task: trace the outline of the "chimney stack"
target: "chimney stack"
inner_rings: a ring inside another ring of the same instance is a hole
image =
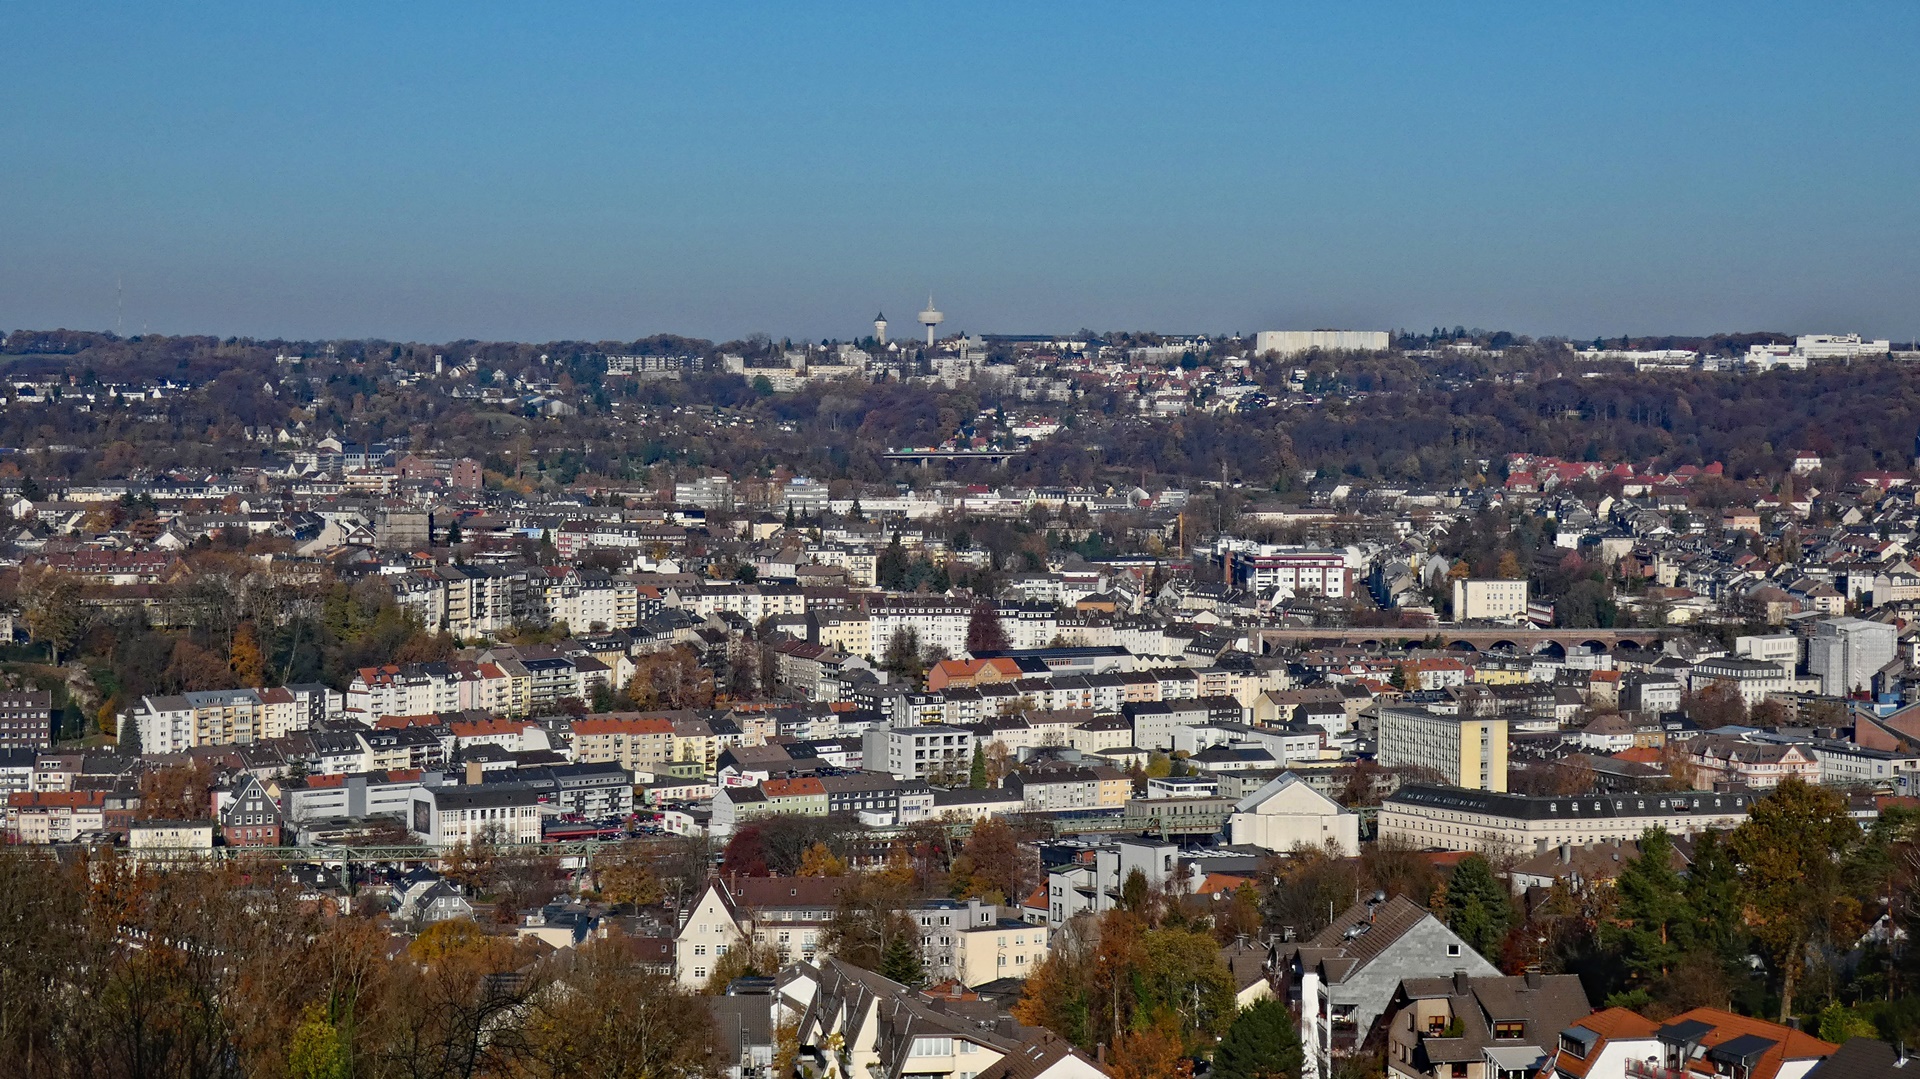
[[[483,768],[480,761],[466,761],[465,766],[465,784],[470,785],[480,785],[483,781]]]

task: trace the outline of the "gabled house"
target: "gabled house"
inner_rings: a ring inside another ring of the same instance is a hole
[[[928,999],[903,985],[831,957],[821,964],[819,988],[799,1026],[796,1072],[814,1079],[960,1079],[961,1075],[976,1077],[1025,1049],[1009,1022],[999,1022],[999,1008]],[[1070,1070],[1057,1073],[1063,1076],[1089,1074]],[[1009,1071],[1015,1077],[1028,1073]]]
[[[257,776],[248,774],[234,789],[230,798],[221,813],[221,826],[224,843],[230,847],[260,847],[281,845],[285,819],[280,807]]]
[[[1404,897],[1385,898],[1378,894],[1350,907],[1306,943],[1276,945],[1276,967],[1285,977],[1288,1002],[1296,1006],[1304,1055],[1302,1079],[1323,1079],[1333,1072],[1333,1056],[1350,1052],[1365,1042],[1375,1023],[1385,1015],[1400,984],[1410,978],[1450,977],[1457,971],[1472,977],[1498,976],[1499,971],[1428,911]]]
[[[1530,1079],[1537,1074],[1560,1033],[1592,1012],[1577,975],[1545,975],[1535,972],[1520,976],[1471,977],[1463,971],[1446,978],[1421,978],[1404,980],[1396,994],[1388,1025],[1387,1052],[1394,1072],[1429,1079]]]
[[[1675,1016],[1663,1024],[1621,1008],[1608,1008],[1562,1030],[1540,1075],[1548,1079],[1802,1079],[1840,1047],[1788,1027],[1711,1008],[1698,1008]]]

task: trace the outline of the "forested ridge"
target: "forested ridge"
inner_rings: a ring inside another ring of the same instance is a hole
[[[1580,371],[1560,352],[1515,348],[1502,356],[1427,361],[1396,354],[1257,362],[1251,374],[1271,395],[1274,407],[1212,411],[1203,396],[1187,414],[1161,418],[1138,415],[1126,388],[1102,376],[1057,371],[1072,387],[1072,401],[1025,403],[993,383],[838,382],[770,395],[736,374],[704,373],[678,381],[642,382],[605,375],[602,354],[628,349],[711,355],[724,348],[773,347],[667,338],[598,343],[400,345],[381,342],[294,343],[16,333],[9,337],[5,371],[14,379],[61,379],[77,391],[111,382],[180,380],[196,388],[156,402],[33,400],[0,411],[0,447],[62,447],[31,465],[55,479],[118,478],[143,468],[223,468],[263,463],[270,454],[240,437],[244,428],[274,430],[298,423],[348,438],[481,456],[490,470],[508,473],[537,456],[541,482],[658,480],[657,471],[715,468],[747,476],[784,468],[830,480],[914,479],[911,471],[878,458],[887,449],[941,443],[986,409],[1055,411],[1064,429],[1001,469],[972,464],[959,477],[1036,484],[1218,480],[1286,490],[1309,472],[1381,482],[1444,484],[1499,477],[1507,453],[1676,466],[1722,461],[1734,479],[1778,474],[1796,450],[1811,449],[1845,470],[1906,467],[1920,426],[1920,371],[1886,360],[1763,373]],[[578,404],[578,414],[555,416],[455,392],[460,385],[499,385],[502,376]],[[417,377],[438,357],[479,361],[480,370],[460,381]],[[1287,396],[1284,385],[1298,370],[1308,394]]]

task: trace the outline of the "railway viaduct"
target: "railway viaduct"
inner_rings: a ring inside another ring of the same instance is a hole
[[[1322,642],[1374,649],[1423,644],[1437,640],[1443,647],[1463,651],[1508,650],[1525,653],[1587,647],[1612,651],[1657,648],[1661,640],[1680,631],[1669,629],[1534,629],[1441,626],[1416,629],[1370,627],[1282,628],[1248,630],[1248,637],[1260,654]]]

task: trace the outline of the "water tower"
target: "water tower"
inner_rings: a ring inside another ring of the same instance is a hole
[[[883,312],[876,315],[873,323],[875,330],[875,336],[878,346],[884,348],[887,343],[886,331],[888,324]]]
[[[933,299],[930,293],[928,307],[919,313],[918,321],[926,327],[927,337],[927,345],[930,349],[935,344],[935,327],[944,321],[944,314],[934,307]]]

